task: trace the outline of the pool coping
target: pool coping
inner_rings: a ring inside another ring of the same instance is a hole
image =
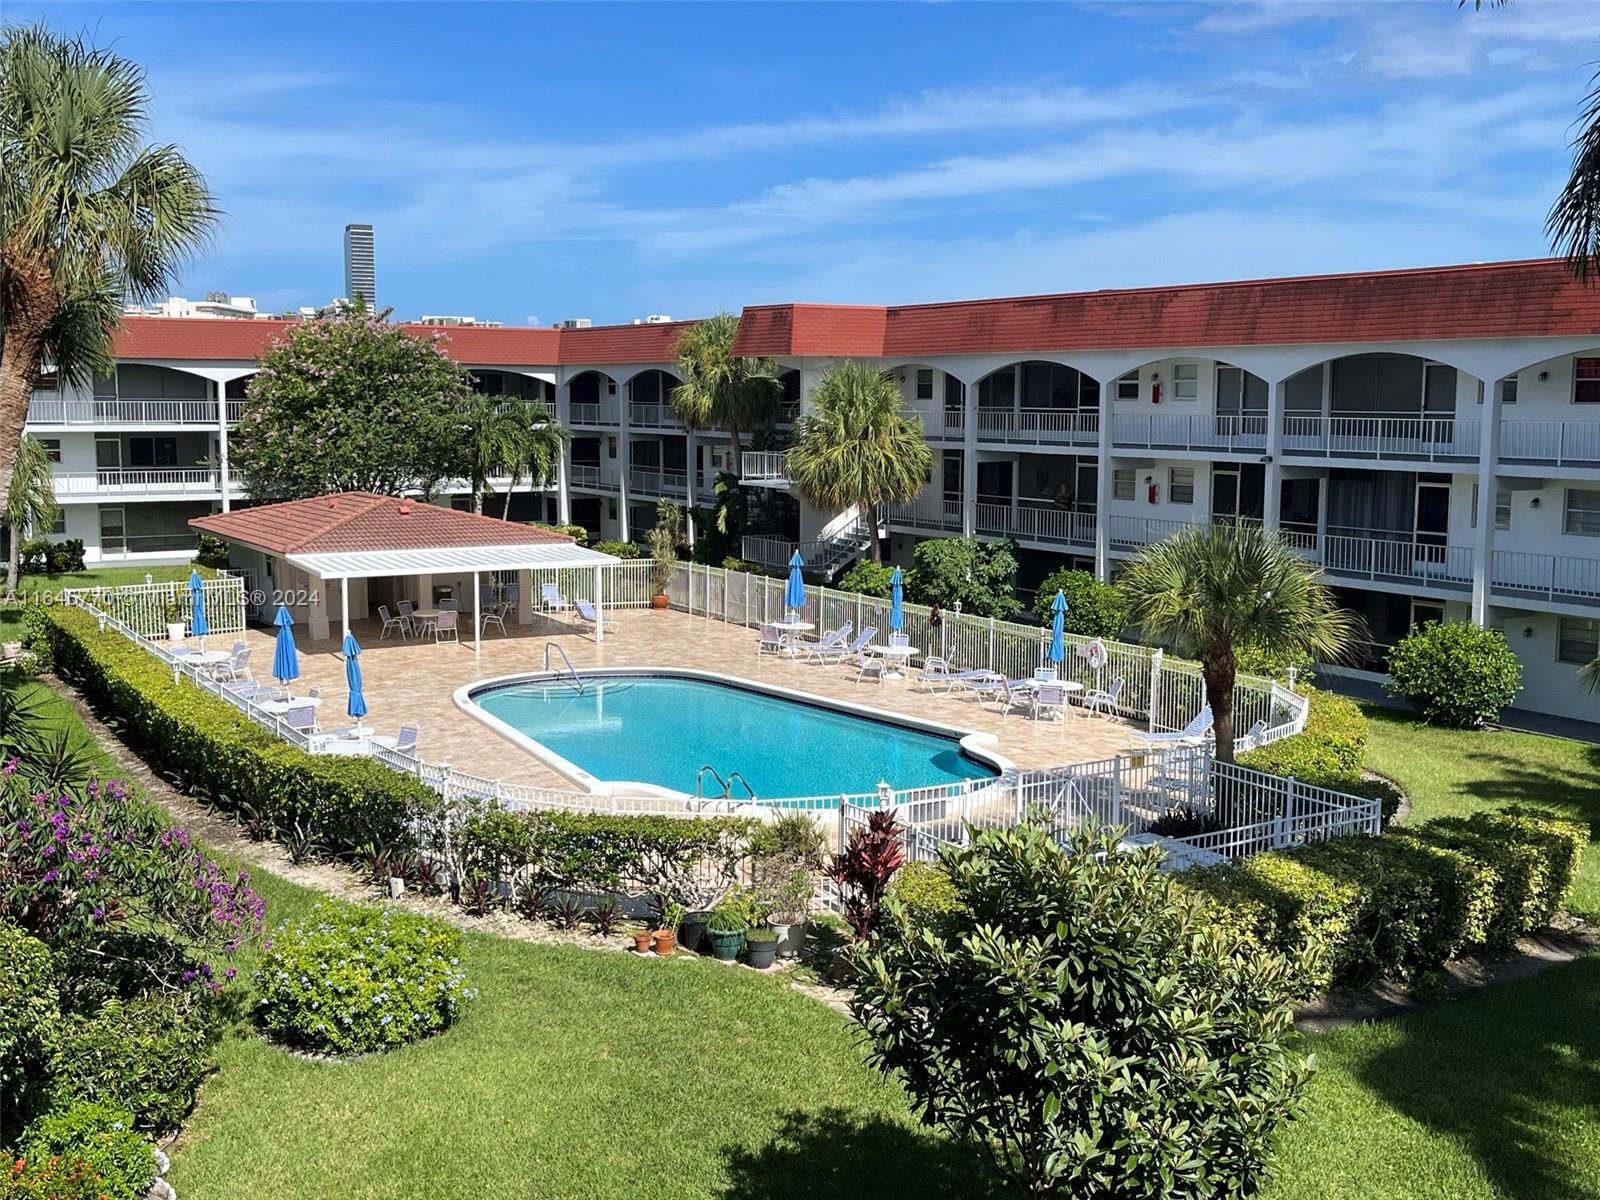
[[[613,678],[645,675],[692,679],[742,689],[955,740],[962,752],[1000,772],[996,779],[971,781],[974,785],[993,784],[1019,771],[1015,763],[1000,753],[996,734],[966,729],[911,715],[727,674],[682,667],[630,666],[586,668],[583,678]],[[451,696],[456,707],[588,794],[599,796],[636,796],[667,799],[692,805],[706,799],[647,782],[601,779],[484,709],[474,698],[477,694],[515,685],[557,680],[567,677],[560,671],[524,671],[472,681],[456,688]],[[786,801],[812,799],[812,797],[758,797],[754,806],[781,805]]]

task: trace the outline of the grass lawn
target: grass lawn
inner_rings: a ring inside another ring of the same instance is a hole
[[[71,588],[109,587],[145,583],[148,574],[154,582],[186,581],[193,567],[191,563],[172,566],[119,565],[90,567],[82,571],[50,574],[32,574],[23,576],[19,590],[25,594],[58,593]]]
[[[470,935],[468,967],[483,993],[457,1028],[417,1046],[344,1064],[313,1063],[276,1050],[242,1029],[230,1035],[173,1157],[172,1181],[181,1195],[209,1200],[309,1193],[325,1200],[405,1200],[442,1195],[474,1198],[659,1197],[982,1197],[986,1184],[967,1154],[909,1122],[900,1092],[862,1068],[843,1017],[774,980],[706,961],[654,961]],[[1306,1118],[1289,1129],[1267,1200],[1577,1200],[1600,1192],[1600,956],[1404,1019],[1301,1039],[1319,1060]],[[1521,735],[1451,735],[1377,712],[1371,764],[1405,784],[1422,815],[1531,798],[1589,816],[1597,803],[1595,773],[1582,746]],[[301,888],[257,874],[273,920],[303,911],[314,898]]]

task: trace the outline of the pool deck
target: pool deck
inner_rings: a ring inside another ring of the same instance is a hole
[[[1075,708],[1065,720],[1034,721],[1020,710],[1004,717],[969,696],[925,693],[915,685],[914,672],[902,681],[855,683],[856,669],[756,654],[756,631],[678,612],[632,609],[606,614],[610,627],[602,644],[561,618],[536,616],[532,625],[487,633],[481,652],[474,652],[468,628],[460,645],[422,640],[381,639],[378,621],[354,621],[352,629],[363,649],[361,660],[368,711],[365,727],[390,735],[406,720],[419,725],[422,757],[471,773],[523,785],[569,788],[571,783],[455,705],[451,694],[463,684],[502,675],[541,670],[545,643],[560,644],[579,673],[589,666],[693,668],[934,721],[961,730],[995,733],[998,753],[1025,768],[1105,758],[1130,747],[1133,725],[1118,719],[1084,716]],[[298,637],[301,676],[292,687],[297,695],[318,684],[325,699],[318,717],[326,729],[349,725],[343,711],[347,693],[339,636],[317,642]],[[274,631],[254,627],[246,633],[256,679],[270,683]],[[208,643],[225,648],[228,639],[214,637]]]

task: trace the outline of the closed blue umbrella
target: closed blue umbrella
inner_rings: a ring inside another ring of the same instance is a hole
[[[197,570],[192,570],[188,583],[191,594],[191,631],[197,637],[202,639],[202,650],[204,636],[210,631],[204,605],[204,582]]]
[[[784,603],[786,608],[797,612],[803,609],[806,601],[805,586],[802,571],[805,561],[797,550],[793,555],[789,563],[790,569],[784,596]]]
[[[891,574],[891,609],[889,621],[891,632],[902,632],[904,625],[903,600],[903,576],[901,568],[897,566]]]
[[[368,708],[364,697],[361,667],[358,660],[361,650],[353,634],[347,633],[343,642],[342,649],[345,659],[348,693],[347,714],[357,720],[359,726],[360,719],[367,714]]]
[[[298,658],[294,637],[291,630],[293,619],[286,607],[280,605],[273,624],[278,628],[272,673],[275,678],[285,684],[299,677]]]
[[[1052,625],[1052,640],[1046,656],[1050,662],[1060,664],[1065,659],[1064,628],[1064,618],[1069,608],[1063,592],[1058,590],[1050,608],[1053,614]]]

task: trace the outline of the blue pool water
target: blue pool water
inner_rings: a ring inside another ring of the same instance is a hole
[[[581,695],[568,684],[516,683],[474,694],[473,701],[490,714],[599,779],[650,783],[694,795],[698,768],[708,763],[724,774],[741,771],[759,798],[775,798],[870,793],[882,779],[897,789],[996,776],[996,770],[963,754],[956,739],[725,684],[690,678],[639,675],[588,679]]]

